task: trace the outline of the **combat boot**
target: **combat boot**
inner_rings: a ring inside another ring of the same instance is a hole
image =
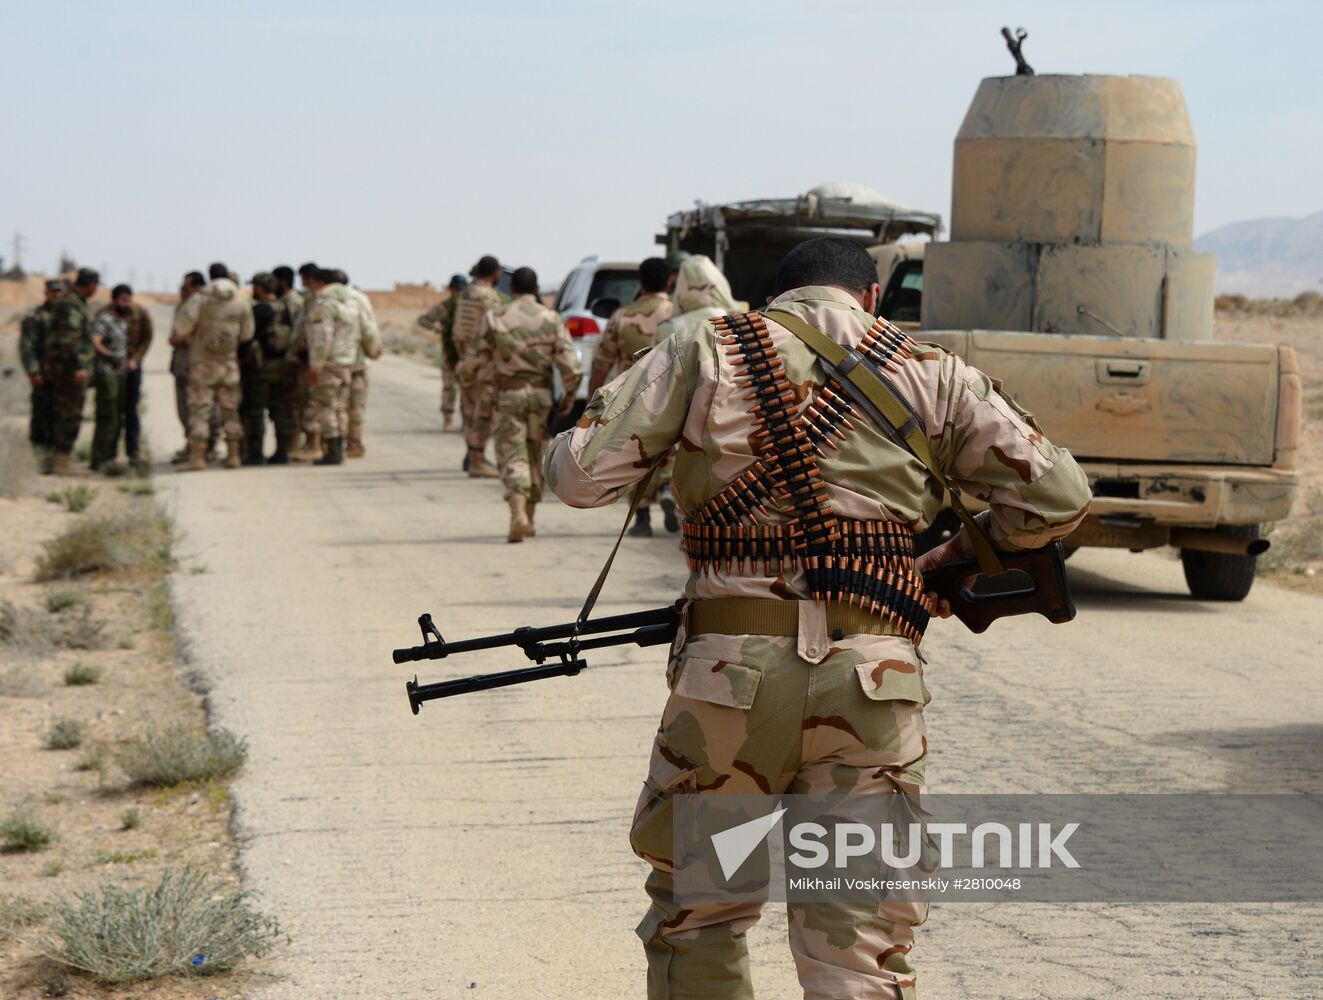
[[[500,478],[500,471],[488,464],[483,453],[478,450],[470,450],[467,473],[469,478]]]
[[[287,435],[283,435],[277,434],[276,441],[276,449],[270,458],[266,459],[266,464],[278,464],[276,465],[288,464],[290,460],[289,449],[289,439]]]
[[[344,445],[345,440],[343,436],[337,436],[327,440],[326,447],[326,454],[321,458],[315,460],[313,464],[319,466],[340,465],[344,463],[345,452]]]
[[[73,473],[71,453],[64,452],[56,452],[53,459],[51,470],[53,475],[69,475]]]
[[[242,464],[246,466],[259,466],[265,464],[264,449],[265,432],[263,431],[259,434],[245,433],[244,442],[244,452]]]
[[[181,471],[202,471],[206,469],[206,455],[209,443],[204,439],[195,439],[189,441],[189,460],[183,467]]]
[[[642,507],[636,512],[634,524],[628,531],[629,536],[633,537],[648,538],[653,537],[653,533],[650,521],[650,507]]]
[[[513,493],[507,498],[511,514],[507,542],[512,543],[522,542],[525,537],[531,535],[531,527],[528,516],[528,508],[527,499],[523,494]]]
[[[680,525],[677,513],[676,503],[668,493],[660,499],[660,503],[663,513],[663,521],[666,531],[672,534],[677,533],[680,529]]]
[[[454,417],[450,414],[445,414],[443,417],[443,432],[448,433],[452,432],[454,429]]]
[[[528,525],[524,533],[526,537],[535,537],[536,533],[535,526],[535,513],[537,502],[530,499],[527,504],[527,513]]]
[[[224,467],[228,469],[235,469],[240,467],[241,463],[241,438],[228,438],[226,441],[226,455],[224,461]]]
[[[185,464],[189,461],[190,453],[190,446],[187,439],[183,446],[171,457],[171,463],[177,465]]]
[[[365,448],[362,442],[352,441],[347,444],[345,451],[345,458],[357,458],[364,457],[365,453]]]
[[[308,462],[322,457],[321,435],[316,432],[305,434],[304,447],[292,456],[294,462]]]

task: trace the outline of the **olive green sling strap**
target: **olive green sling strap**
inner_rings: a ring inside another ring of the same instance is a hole
[[[963,524],[982,573],[991,576],[1005,572],[1000,557],[985,532],[963,504],[959,488],[938,464],[930,446],[926,430],[917,416],[891,383],[863,354],[841,345],[794,314],[774,308],[763,313],[784,327],[823,361],[825,366],[859,402],[860,395],[884,422],[883,430],[915,456],[947,491],[952,507]]]

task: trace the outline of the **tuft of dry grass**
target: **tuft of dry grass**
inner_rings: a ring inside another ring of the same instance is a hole
[[[150,730],[142,736],[123,742],[116,755],[116,762],[134,784],[170,787],[182,784],[202,783],[232,774],[246,762],[247,743],[224,728],[218,728],[200,737],[186,726],[173,726],[163,730]]]
[[[35,814],[23,807],[17,807],[6,817],[0,821],[0,851],[16,853],[23,852],[36,852],[45,850],[58,838],[53,828],[41,822]]]
[[[191,867],[166,871],[154,887],[136,888],[111,884],[96,892],[79,893],[72,898],[58,897],[50,906],[46,952],[52,959],[88,975],[99,982],[112,985],[151,980],[169,975],[192,976],[210,975],[231,970],[248,958],[261,958],[285,939],[276,920],[255,909],[252,895],[209,879]]]
[[[46,917],[46,910],[35,902],[23,896],[8,894],[0,897],[0,943],[4,943],[21,930],[39,923]]]
[[[36,656],[49,652],[53,648],[87,650],[100,648],[104,639],[105,622],[92,618],[90,607],[84,602],[81,606],[81,614],[75,614],[68,610],[57,613],[54,619],[29,609],[17,607],[8,601],[0,602],[0,643],[23,655]],[[69,605],[70,610],[77,605]]]
[[[43,741],[47,749],[56,750],[75,749],[83,744],[85,737],[85,731],[82,721],[68,718],[61,718],[54,721],[44,734]]]
[[[86,597],[81,591],[68,587],[51,589],[44,595],[44,605],[47,611],[52,614],[58,614],[66,611],[89,607]]]
[[[82,520],[45,544],[35,572],[38,582],[68,579],[83,574],[141,566],[153,562],[169,564],[170,531],[168,521],[148,508],[138,508],[126,514]]]
[[[51,491],[46,497],[47,502],[63,504],[69,512],[80,513],[84,511],[91,505],[97,494],[95,489],[85,484],[78,484]]]
[[[26,698],[39,697],[46,690],[39,677],[31,668],[15,663],[0,673],[0,697]]]

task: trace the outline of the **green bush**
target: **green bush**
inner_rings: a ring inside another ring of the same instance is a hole
[[[58,838],[52,827],[43,824],[29,809],[18,807],[0,822],[0,850],[8,852],[38,852],[46,849]]]
[[[44,597],[44,606],[48,613],[58,614],[71,610],[87,608],[88,604],[86,597],[80,590],[65,588],[56,588],[47,592]]]
[[[222,727],[200,737],[182,724],[160,731],[152,729],[144,735],[125,742],[116,753],[116,762],[135,784],[169,787],[181,784],[203,782],[227,776],[238,770],[246,762],[247,743]]]
[[[63,681],[66,686],[86,686],[98,683],[102,675],[101,668],[79,661],[64,670]]]
[[[141,826],[142,818],[139,808],[135,806],[128,809],[123,812],[120,817],[123,830],[131,830],[136,829]]]
[[[38,562],[35,576],[38,581],[61,580],[88,573],[126,568],[168,558],[169,531],[167,522],[149,510],[136,510],[123,515],[94,518],[79,521],[62,534],[43,544],[44,551]]]
[[[44,735],[44,742],[47,749],[58,750],[74,749],[81,746],[85,738],[84,727],[81,721],[67,718],[62,718],[55,721]]]
[[[19,930],[41,922],[45,916],[45,910],[40,905],[25,897],[14,895],[0,896],[0,943],[7,941]]]
[[[193,976],[215,974],[231,970],[248,957],[261,958],[285,938],[276,920],[254,909],[251,895],[210,879],[190,867],[165,872],[157,885],[143,889],[110,884],[99,891],[58,898],[50,905],[46,951],[51,958],[109,985],[139,982],[170,975]]]
[[[49,492],[46,497],[47,501],[54,503],[63,503],[69,512],[80,513],[88,508],[97,495],[97,490],[85,484],[78,484]]]

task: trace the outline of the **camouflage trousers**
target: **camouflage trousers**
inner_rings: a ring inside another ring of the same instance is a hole
[[[460,406],[465,440],[468,448],[475,450],[485,450],[487,441],[490,436],[495,398],[495,388],[488,374],[466,371],[462,362],[459,370],[460,384]]]
[[[442,377],[440,411],[445,416],[453,416],[459,396],[460,391],[454,364],[443,359],[441,367],[441,379]]]
[[[364,446],[364,429],[368,390],[368,378],[367,371],[364,367],[353,369],[350,376],[348,401],[347,406],[348,414],[347,445],[355,445],[360,447]]]
[[[348,411],[351,373],[348,367],[332,363],[328,363],[321,367],[316,384],[309,384],[304,415],[304,427],[306,434],[320,433],[324,440],[346,436],[349,424]]]
[[[711,997],[752,1000],[745,933],[760,917],[761,902],[704,903],[674,899],[673,796],[680,794],[776,795],[830,792],[870,796],[919,792],[927,758],[920,669],[912,645],[895,637],[852,636],[832,644],[819,663],[803,660],[789,639],[705,634],[687,640],[681,633],[668,671],[671,688],[631,831],[631,847],[654,868],[645,885],[653,904],[638,929],[648,960],[649,1000],[688,1000]],[[836,902],[788,903],[790,945],[806,1000],[914,998],[913,928],[927,919],[927,904],[888,899],[869,905],[843,898]]]
[[[75,379],[75,369],[47,367],[46,384],[49,393],[50,431],[50,446],[54,452],[71,455],[80,432],[87,387],[87,382],[79,384]]]
[[[53,423],[52,394],[49,382],[43,381],[42,386],[31,386],[31,404],[29,426],[29,441],[35,449],[48,449],[52,447]]]
[[[548,419],[552,403],[551,387],[525,384],[516,387],[499,389],[496,396],[494,433],[496,458],[507,498],[514,493],[522,494],[534,503],[540,502],[543,490],[543,457],[548,441]]]
[[[90,458],[90,466],[93,472],[117,458],[120,434],[122,429],[123,409],[122,399],[125,383],[125,377],[98,364],[94,372],[95,404],[95,426]]]
[[[240,373],[237,359],[218,360],[194,357],[190,360],[188,394],[189,436],[192,440],[209,440],[213,411],[219,409],[221,432],[226,439],[242,439],[243,429],[239,414],[240,398]]]
[[[304,418],[308,405],[308,393],[309,387],[306,361],[292,355],[286,362],[284,382],[284,394],[285,404],[291,421],[293,432],[296,436],[305,432]]]
[[[294,424],[288,403],[286,382],[287,376],[285,360],[280,357],[262,361],[262,364],[249,372],[245,380],[242,407],[242,416],[246,438],[261,448],[265,433],[265,424],[268,414],[278,436],[288,440],[293,432]]]

